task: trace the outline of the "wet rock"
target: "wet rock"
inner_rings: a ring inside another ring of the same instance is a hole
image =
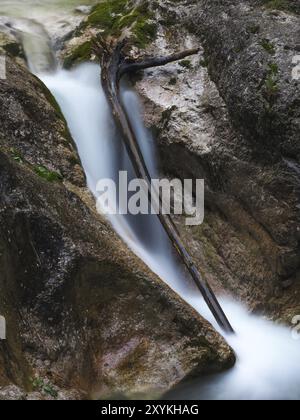
[[[127,396],[142,395],[157,396],[188,376],[218,371],[232,366],[234,362],[233,352],[215,330],[165,285],[125,246],[105,220],[96,213],[92,198],[85,188],[85,181],[76,150],[59,109],[46,88],[34,77],[12,60],[8,58],[6,80],[0,81],[0,196],[0,312],[6,319],[8,340],[0,342],[0,385],[7,387],[14,383],[20,388],[3,392],[4,400],[10,396],[23,398],[23,388],[27,399],[71,399],[75,392],[79,398],[99,398],[119,392]]]
[[[234,294],[254,309],[262,308],[265,313],[290,322],[290,311],[298,313],[300,294],[299,271],[300,179],[299,132],[299,81],[293,79],[293,57],[297,55],[299,40],[299,17],[297,9],[273,10],[270,5],[266,8],[261,2],[219,1],[159,3],[159,17],[160,28],[156,41],[147,48],[147,53],[156,55],[172,53],[176,50],[202,46],[202,52],[185,67],[176,64],[146,72],[138,77],[135,85],[145,102],[145,121],[157,136],[162,174],[184,178],[204,178],[206,183],[206,216],[203,226],[187,228],[179,217],[176,222],[185,241],[190,247],[201,270],[216,288]],[[284,290],[279,299],[276,295],[276,290],[284,284]],[[187,29],[181,29],[184,21]]]
[[[3,56],[9,55],[14,57],[20,64],[25,64],[25,58],[22,46],[16,36],[16,34],[11,27],[9,23],[9,19],[0,16],[0,54]]]

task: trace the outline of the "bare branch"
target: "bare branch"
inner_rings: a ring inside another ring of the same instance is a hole
[[[196,49],[186,50],[185,51],[167,56],[158,57],[154,57],[138,62],[139,61],[133,62],[125,62],[120,65],[119,72],[119,77],[121,77],[127,73],[129,73],[149,68],[157,67],[166,65],[172,62],[178,61],[183,59],[189,56],[195,55],[199,53],[200,49]]]

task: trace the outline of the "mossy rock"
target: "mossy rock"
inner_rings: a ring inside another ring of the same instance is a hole
[[[125,0],[116,0],[112,2],[108,0],[105,0],[94,7],[85,24],[82,29],[86,29],[88,27],[95,27],[101,29],[103,37],[119,37],[126,28],[131,34],[130,38],[133,44],[141,48],[145,48],[146,45],[155,39],[157,31],[157,25],[154,20],[154,14],[151,9],[148,1],[144,1],[137,6],[133,2]]]
[[[272,10],[277,10],[294,13],[299,14],[300,12],[300,4],[298,1],[292,0],[263,0],[263,2],[266,8]]]
[[[64,68],[68,69],[75,65],[75,64],[79,64],[83,62],[89,61],[91,57],[91,53],[92,45],[91,41],[86,41],[80,45],[75,48],[64,60]]]

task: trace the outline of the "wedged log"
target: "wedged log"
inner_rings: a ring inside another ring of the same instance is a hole
[[[122,135],[123,140],[137,176],[137,177],[146,181],[149,190],[145,191],[150,201],[158,203],[159,212],[158,217],[163,227],[177,252],[203,296],[207,304],[219,325],[226,333],[233,333],[234,331],[215,295],[208,283],[201,275],[196,267],[190,254],[181,239],[177,230],[174,225],[170,216],[163,213],[163,203],[158,192],[155,193],[157,197],[149,196],[148,191],[151,191],[151,179],[141,150],[120,96],[120,80],[124,75],[144,69],[160,66],[173,62],[198,53],[199,49],[187,50],[179,53],[164,57],[154,57],[135,61],[125,56],[124,49],[127,41],[115,42],[105,42],[99,37],[94,43],[94,51],[99,58],[102,70],[101,75],[102,86],[111,108],[116,123]]]

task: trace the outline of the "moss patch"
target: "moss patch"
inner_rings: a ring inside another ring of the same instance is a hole
[[[62,181],[62,177],[59,173],[52,171],[47,168],[43,166],[35,166],[34,169],[35,173],[42,178],[48,181],[49,182],[58,182]]]
[[[123,0],[105,0],[93,8],[91,13],[88,18],[84,29],[91,26],[101,29],[103,37],[119,37],[122,33],[124,29],[128,29],[131,34],[131,42],[142,49],[150,42],[155,39],[157,30],[157,24],[153,21],[154,15],[150,9],[148,1],[144,1],[136,7],[131,1]],[[81,57],[83,55],[81,51],[80,53]]]
[[[261,45],[265,51],[267,51],[270,55],[274,55],[276,51],[275,48],[275,46],[267,39],[262,39],[261,41]]]
[[[265,82],[265,91],[268,102],[273,102],[278,93],[279,88],[278,87],[278,77],[279,69],[277,64],[275,63],[269,63],[268,66],[268,71],[267,76]]]
[[[56,398],[58,397],[58,393],[54,386],[53,386],[51,382],[45,380],[39,377],[35,377],[37,378],[30,378],[30,381],[32,385],[33,390],[41,393],[45,395],[51,396],[52,398]]]
[[[23,163],[24,161],[22,156],[20,152],[14,148],[11,148],[9,151],[14,161],[16,161],[18,163]]]
[[[141,48],[145,48],[151,41],[155,40],[156,35],[157,31],[157,24],[149,22],[147,18],[142,18],[137,21],[133,29],[133,34],[135,38],[135,44]]]
[[[80,64],[78,63],[89,61],[91,57],[91,53],[92,45],[91,41],[87,41],[75,48],[71,53],[71,54],[66,57],[64,61],[64,68],[70,69],[74,64]]]
[[[183,61],[179,62],[179,65],[184,68],[186,69],[190,69],[192,68],[192,64],[190,60],[181,60]]]
[[[264,5],[267,9],[274,10],[279,10],[287,12],[290,12],[298,14],[300,13],[300,5],[298,1],[296,0],[263,0]]]

